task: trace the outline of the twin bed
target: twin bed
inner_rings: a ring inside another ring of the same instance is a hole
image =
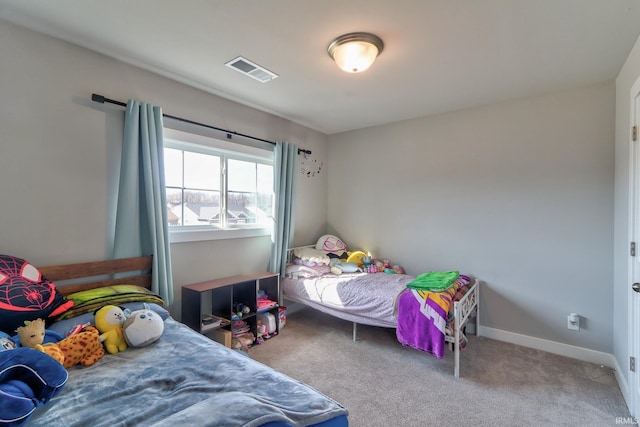
[[[292,426],[341,427],[348,426],[347,410],[338,403],[308,386],[255,361],[243,354],[210,340],[171,318],[167,311],[156,305],[155,310],[164,317],[164,332],[158,341],[146,347],[134,348],[115,354],[108,354],[91,366],[76,366],[69,369],[67,382],[62,390],[42,407],[38,408],[29,421],[29,426],[172,426],[179,425],[204,426],[260,426],[269,427]],[[65,295],[85,289],[125,283],[149,287],[151,262],[149,257],[106,261],[40,268],[41,272]],[[115,279],[111,277],[95,281],[95,277],[139,270],[143,273]],[[91,283],[77,283],[80,277],[91,277]],[[63,329],[75,321],[71,318],[54,323],[68,322]],[[64,286],[64,281],[71,281],[72,285]]]
[[[461,276],[460,283],[448,294],[425,299],[405,286],[416,277],[404,274],[366,273],[362,272],[335,274],[323,267],[308,267],[294,261],[298,250],[314,247],[307,246],[298,248],[291,248],[288,253],[287,274],[281,280],[281,287],[284,298],[310,307],[336,317],[353,323],[353,341],[357,340],[357,324],[396,329],[399,343],[433,354],[441,359],[444,355],[445,344],[454,347],[454,375],[457,379],[460,374],[460,352],[466,345],[465,328],[470,319],[475,320],[475,333],[478,334],[479,326],[478,322],[479,280]]]

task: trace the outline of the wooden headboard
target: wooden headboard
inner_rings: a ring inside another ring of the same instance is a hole
[[[141,257],[127,258],[90,262],[42,267],[37,267],[47,279],[52,281],[56,284],[56,288],[65,296],[79,291],[125,283],[138,285],[150,289],[151,285],[152,256]],[[109,276],[118,273],[133,273],[125,278],[115,279]]]

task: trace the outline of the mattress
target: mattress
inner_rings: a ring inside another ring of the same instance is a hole
[[[372,326],[395,328],[398,320],[394,314],[394,307],[396,299],[406,288],[406,284],[413,280],[413,276],[402,274],[394,274],[378,273],[374,274],[360,273],[346,273],[341,275],[327,274],[317,277],[295,279],[290,277],[281,278],[281,286],[284,297],[290,300],[304,304],[313,308],[344,320]]]

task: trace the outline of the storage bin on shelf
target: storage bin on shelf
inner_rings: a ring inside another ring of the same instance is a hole
[[[287,307],[285,306],[280,306],[278,312],[278,330],[280,330],[284,327],[286,323],[287,311]]]
[[[262,324],[266,326],[266,334],[272,334],[276,332],[277,332],[276,325],[276,320],[275,316],[271,313],[266,312],[268,313],[259,313],[256,315],[257,319],[261,321],[263,323]]]

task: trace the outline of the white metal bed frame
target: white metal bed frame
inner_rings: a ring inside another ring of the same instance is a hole
[[[455,325],[454,336],[445,335],[445,341],[454,344],[454,377],[459,379],[460,369],[460,346],[461,330],[465,327],[470,316],[475,313],[475,335],[480,337],[479,330],[479,292],[480,284],[477,278],[474,283],[460,300],[454,302],[454,319]]]
[[[452,344],[454,348],[454,377],[459,379],[460,373],[460,340],[462,332],[471,316],[475,316],[475,336],[480,337],[479,319],[480,315],[479,302],[480,283],[478,279],[474,279],[474,283],[470,286],[468,290],[460,300],[454,302],[454,319],[455,327],[453,335],[445,335],[445,341]],[[315,248],[315,244],[287,249],[287,263],[292,265],[294,257],[293,253],[294,249],[305,248]],[[352,338],[355,343],[357,340],[357,327],[358,323],[353,322],[352,333]],[[301,301],[296,301],[302,304],[305,304]]]

